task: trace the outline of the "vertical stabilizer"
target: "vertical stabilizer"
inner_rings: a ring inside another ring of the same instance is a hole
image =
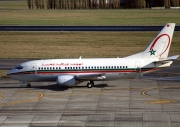
[[[148,58],[152,59],[150,58],[166,59],[168,56],[169,51],[170,47],[173,34],[174,33],[175,23],[167,23],[157,36],[155,38],[146,49],[146,50],[142,52],[142,57],[144,58]]]

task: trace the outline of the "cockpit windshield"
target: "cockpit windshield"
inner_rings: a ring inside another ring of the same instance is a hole
[[[18,69],[19,70],[23,69],[23,66],[19,65],[18,65],[13,69]]]

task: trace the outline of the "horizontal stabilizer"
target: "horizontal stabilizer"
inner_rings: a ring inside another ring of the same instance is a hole
[[[166,59],[170,60],[175,60],[180,56],[178,55],[173,55],[175,56],[171,56]]]
[[[175,56],[171,56],[166,59],[164,59],[152,62],[155,64],[163,64],[171,62],[174,60],[175,60],[180,56],[178,55],[173,55]]]

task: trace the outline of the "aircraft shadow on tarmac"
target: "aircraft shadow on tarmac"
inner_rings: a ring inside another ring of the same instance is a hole
[[[41,86],[32,86],[32,88],[37,89],[43,89],[55,91],[65,91],[69,89],[73,88],[77,89],[75,88],[79,88],[82,89],[80,88],[84,89],[85,88],[86,89],[87,88],[88,90],[87,86],[78,86],[78,85],[73,87],[59,86],[56,84],[51,84],[53,85],[48,85],[44,86],[40,85]],[[93,86],[96,88],[101,88],[108,87],[108,85],[106,84],[98,84]]]
[[[52,84],[48,85],[34,85],[33,87],[33,84],[31,88],[27,88],[26,85],[14,86],[10,87],[12,86],[1,86],[0,89],[9,89],[7,88],[11,89],[15,88],[13,89],[25,89],[23,88],[30,89],[42,89],[46,90],[59,91],[65,91],[72,88],[78,88],[82,89],[80,88],[85,89],[87,88],[88,90],[87,86],[77,86],[79,85],[72,87],[60,86],[56,84]],[[106,84],[97,84],[93,86],[96,88],[104,88],[109,86]]]

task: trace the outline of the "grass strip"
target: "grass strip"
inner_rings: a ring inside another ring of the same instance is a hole
[[[34,10],[29,10],[27,6],[27,1],[0,1],[0,25],[163,25],[169,22],[173,22],[177,24],[178,25],[180,25],[180,21],[179,19],[180,15],[179,10],[172,10],[168,9],[162,10],[140,9],[113,9],[115,10],[110,9],[104,10],[99,9],[95,9],[89,10],[91,9],[84,10],[80,9],[74,10],[46,10],[48,9],[43,10],[33,9]]]
[[[98,58],[123,57],[143,51],[149,44],[151,42],[158,32],[0,32],[0,58],[35,58],[39,59],[54,58],[79,58],[79,56],[83,56],[83,58]],[[180,54],[180,40],[179,35],[180,37],[180,32],[175,32],[174,35],[169,55],[173,55]]]

